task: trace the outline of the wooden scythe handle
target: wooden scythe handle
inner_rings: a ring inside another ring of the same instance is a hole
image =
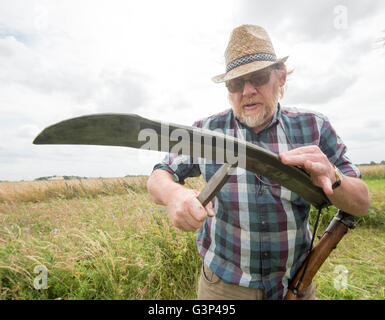
[[[224,163],[210,179],[202,190],[198,196],[198,199],[204,207],[213,199],[230,177],[231,171],[236,165],[236,163],[234,164]]]
[[[301,294],[310,284],[315,275],[318,271],[333,249],[335,249],[337,245],[347,232],[349,228],[354,228],[354,217],[340,210],[334,217],[333,219],[317,244],[313,249],[310,254],[308,265],[302,280],[299,284],[298,283],[305,267],[305,262],[297,272],[294,278],[289,282],[289,289],[284,299],[287,300],[301,300]],[[295,289],[297,285],[299,294],[297,293]]]

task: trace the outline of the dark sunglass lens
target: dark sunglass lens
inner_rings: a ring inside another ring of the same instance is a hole
[[[239,92],[243,87],[243,80],[237,79],[232,79],[234,80],[227,81],[226,84],[227,87],[230,92],[233,93]]]
[[[265,71],[266,72],[260,72],[254,75],[253,76],[246,80],[242,79],[233,79],[226,82],[226,86],[231,93],[235,93],[243,90],[245,81],[248,81],[255,87],[261,86],[269,82],[270,76],[270,70],[269,72]]]
[[[270,77],[270,72],[265,72],[257,74],[250,78],[250,82],[251,82],[253,86],[261,86],[265,84],[269,81]]]

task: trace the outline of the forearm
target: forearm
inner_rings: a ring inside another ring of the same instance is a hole
[[[368,190],[365,183],[360,179],[347,176],[344,176],[341,185],[335,189],[331,195],[328,195],[328,197],[333,204],[338,208],[345,212],[355,216],[364,216],[367,212],[369,208],[369,199]]]
[[[173,180],[171,174],[164,170],[158,169],[152,173],[147,182],[147,189],[153,201],[158,204],[167,206],[169,200],[172,195],[178,190],[184,187],[178,183]]]

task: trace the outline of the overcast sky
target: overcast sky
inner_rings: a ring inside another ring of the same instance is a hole
[[[30,180],[41,176],[56,175],[75,175],[93,177],[118,177],[130,174],[148,174],[163,155],[156,152],[117,147],[85,146],[37,146],[32,144],[34,137],[45,127],[65,119],[88,114],[105,112],[136,113],[144,117],[189,125],[195,120],[229,108],[226,90],[223,84],[214,84],[210,78],[224,71],[224,53],[231,30],[238,25],[249,23],[261,25],[269,32],[278,57],[289,55],[288,68],[295,70],[289,79],[287,93],[281,103],[286,106],[312,109],[328,116],[336,130],[347,146],[350,157],[355,164],[385,160],[385,95],[384,91],[385,47],[379,42],[385,35],[385,4],[384,0],[350,1],[325,0],[321,1],[251,1],[230,0],[210,1],[109,1],[0,0],[0,180]]]

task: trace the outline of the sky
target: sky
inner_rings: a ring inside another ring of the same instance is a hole
[[[267,1],[238,0],[202,1],[173,1],[65,0],[0,0],[0,180],[32,180],[38,177],[56,175],[72,175],[92,177],[121,177],[129,174],[133,175],[150,174],[154,165],[164,157],[163,153],[120,147],[55,145],[33,145],[32,141],[45,127],[68,118],[97,113],[133,113],[152,119],[188,125],[197,120],[229,108],[226,87],[211,81],[213,76],[223,73],[225,69],[224,52],[232,29],[243,24],[258,24],[268,31],[278,57],[289,56],[287,67],[294,72],[289,76],[285,97],[280,103],[285,106],[309,109],[326,115],[348,148],[348,155],[355,164],[385,161],[385,95],[384,91],[385,47],[381,41],[385,36],[385,2],[381,0]]]

